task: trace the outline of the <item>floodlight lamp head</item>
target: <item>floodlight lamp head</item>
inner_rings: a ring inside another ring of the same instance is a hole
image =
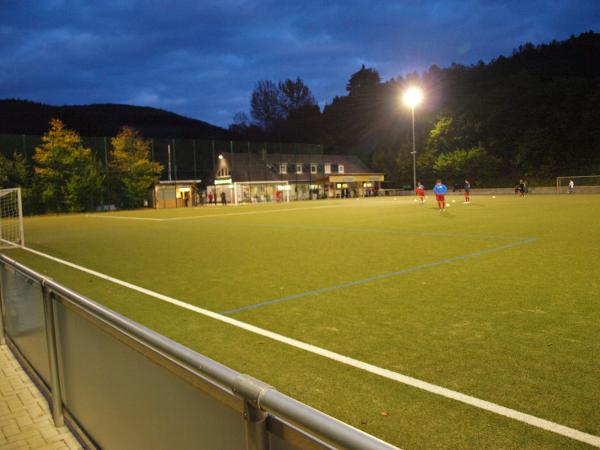
[[[423,98],[423,94],[422,90],[418,87],[413,86],[409,88],[404,92],[403,96],[403,100],[404,104],[410,108],[414,108],[422,102]]]

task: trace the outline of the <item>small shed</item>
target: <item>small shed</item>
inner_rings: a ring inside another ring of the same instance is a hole
[[[157,209],[168,208],[178,208],[191,207],[200,205],[201,198],[199,186],[202,180],[160,180],[154,187],[152,191],[152,207]]]

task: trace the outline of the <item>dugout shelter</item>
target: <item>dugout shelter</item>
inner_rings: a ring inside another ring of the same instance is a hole
[[[157,209],[168,208],[183,208],[187,207],[198,206],[201,200],[199,186],[202,180],[162,180],[155,184],[151,192],[149,206]]]

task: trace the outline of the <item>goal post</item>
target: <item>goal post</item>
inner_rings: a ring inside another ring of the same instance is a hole
[[[572,179],[574,185],[573,192],[582,193],[600,193],[600,175],[587,175],[583,176],[560,176],[556,178],[556,191],[558,194],[565,193],[569,193],[569,184]]]
[[[235,182],[233,186],[233,196],[234,204],[256,203],[275,202],[284,202],[289,203],[290,199],[290,186],[287,180],[279,181],[266,181],[244,182]]]
[[[7,248],[19,246],[24,246],[23,214],[22,207],[21,188],[11,188],[9,189],[0,189],[0,248]]]

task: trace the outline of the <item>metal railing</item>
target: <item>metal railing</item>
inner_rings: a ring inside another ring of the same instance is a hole
[[[241,374],[185,347],[35,272],[0,253],[0,340],[7,343],[48,400],[56,426],[66,423],[87,447],[111,449],[224,449],[272,450],[301,449],[394,449],[397,448],[278,392],[272,387],[249,376]]]

